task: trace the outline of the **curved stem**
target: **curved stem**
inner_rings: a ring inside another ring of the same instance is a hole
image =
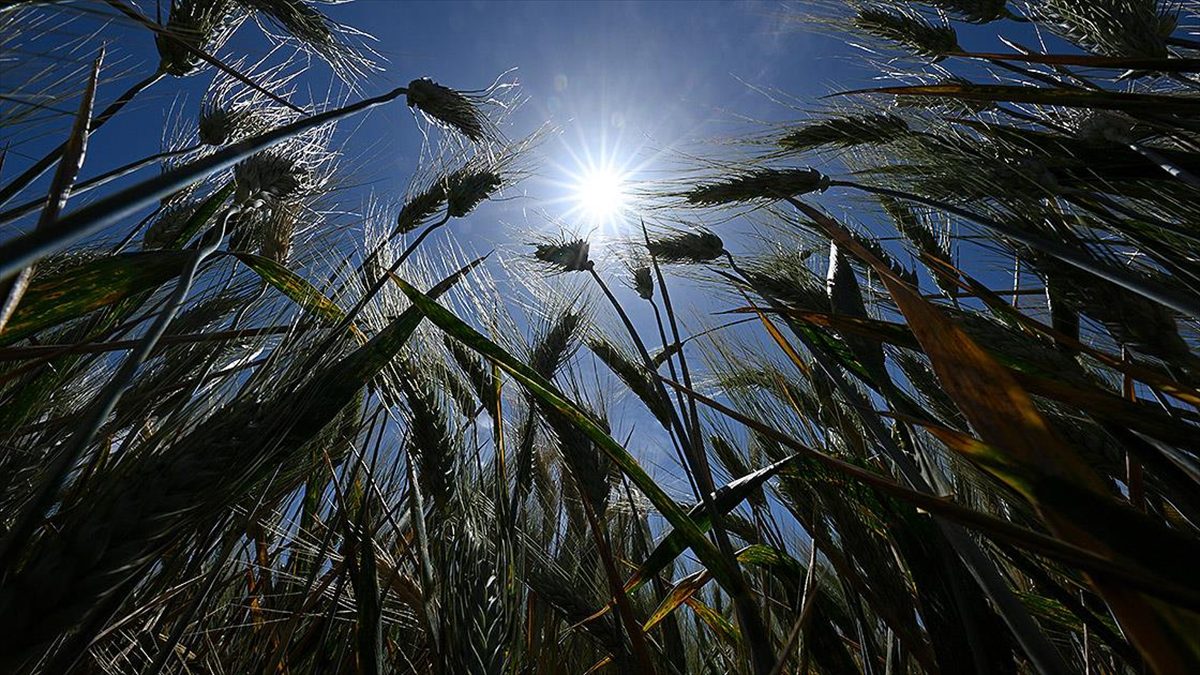
[[[76,196],[94,189],[131,174],[157,161],[185,154],[198,149],[200,144],[181,149],[159,152],[114,169],[82,182],[74,186],[71,191],[72,196]],[[0,214],[0,224],[4,224],[41,209],[49,198],[43,197],[13,208]]]
[[[384,274],[374,281],[372,285],[364,295],[346,315],[338,326],[330,332],[330,336],[336,336],[349,325],[362,309],[375,297],[402,265],[429,235],[446,224],[451,217],[448,211],[443,218],[426,227],[405,249]]]
[[[588,271],[591,275],[617,313],[633,342],[643,362],[643,366],[651,375],[653,380],[658,381],[656,370],[653,364],[653,360],[640,336],[628,315],[615,296],[593,267],[589,267]],[[661,398],[671,413],[671,422],[674,431],[686,449],[685,456],[689,457],[693,454],[691,450],[691,440],[686,428],[680,419],[678,413],[672,405],[664,387],[659,381],[656,387]],[[694,472],[693,462],[689,459],[683,467],[689,472],[689,481],[693,478],[690,474]],[[702,488],[699,492],[702,500],[704,493]]]
[[[22,511],[0,548],[0,570],[9,570],[15,556],[23,547],[41,517],[51,505],[75,463],[95,438],[105,419],[110,415],[142,364],[151,354],[186,298],[200,265],[220,244],[224,237],[228,220],[238,209],[232,208],[226,211],[219,224],[201,242],[194,256],[182,273],[170,299],[134,350],[128,355],[112,378],[82,414],[81,423],[55,459],[51,461],[46,477]]]
[[[209,156],[124,189],[64,216],[43,231],[32,232],[0,245],[0,278],[4,278],[43,257],[61,250],[70,244],[93,234],[205,177],[228,168],[254,154],[315,128],[392,101],[407,93],[407,88],[399,87],[385,94],[300,119],[257,136],[239,141]]]
[[[301,368],[306,369],[314,367],[335,344],[341,334],[352,325],[354,320],[363,309],[395,275],[400,267],[429,235],[446,224],[451,217],[448,211],[442,218],[426,227],[379,278],[374,281],[371,286],[333,329],[329,331]],[[252,377],[247,386],[254,381]]]
[[[0,205],[7,203],[22,190],[48,170],[64,153],[67,143],[63,143],[53,150],[0,190]],[[160,80],[166,73],[157,71],[146,78],[134,84],[124,93],[91,121],[88,134],[93,134],[142,91]],[[0,272],[0,277],[7,275]]]
[[[768,630],[755,603],[723,524],[722,515],[717,509],[712,497],[716,490],[701,433],[698,412],[695,399],[689,397],[688,402],[694,440],[693,451],[698,470],[703,503],[710,519],[713,536],[719,550],[731,563],[734,587],[729,590],[738,622],[748,639],[748,649],[753,671],[759,675],[765,675],[773,670],[776,659]],[[679,360],[680,371],[688,388],[693,387],[683,348],[683,344],[665,278],[654,254],[650,252],[651,261],[658,283],[674,341],[680,345]],[[646,247],[650,250],[650,239],[647,227],[642,219],[641,227]],[[726,250],[726,254],[732,262],[732,257]]]
[[[1038,249],[1064,262],[1193,318],[1200,318],[1200,302],[1193,298],[1183,296],[1175,291],[1121,270],[1102,265],[1088,256],[1068,246],[1020,230],[977,213],[937,200],[906,192],[851,182],[853,181],[830,181],[830,186],[845,187],[919,203],[942,210],[977,223],[1013,240]],[[787,200],[795,205],[795,201],[788,196]]]

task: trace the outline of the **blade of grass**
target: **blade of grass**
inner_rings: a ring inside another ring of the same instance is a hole
[[[278,262],[262,256],[234,251],[233,256],[257,273],[265,281],[306,310],[326,320],[334,322],[340,321],[346,316],[340,308],[305,279]]]
[[[1103,56],[1087,54],[1022,54],[975,52],[949,52],[947,56],[978,59],[1079,67],[1159,72],[1194,72],[1200,69],[1200,59],[1192,58],[1148,58]]]
[[[1200,115],[1200,100],[1178,96],[1072,89],[1053,89],[1011,85],[960,83],[945,83],[928,85],[898,86],[871,88],[840,92],[826,96],[830,97],[869,94],[885,94],[903,96],[952,98],[990,103],[1007,102],[1090,109],[1117,110],[1128,112],[1135,115],[1153,111],[1157,114],[1170,113],[1185,115]]]
[[[563,416],[588,436],[631,480],[678,531],[703,563],[723,586],[728,583],[731,575],[728,564],[691,518],[662,489],[645,471],[635,458],[579,408],[568,400],[550,383],[505,350],[475,330],[407,283],[403,283],[402,289],[420,312],[445,332],[501,367],[547,405]]]
[[[82,316],[99,308],[109,306],[159,287],[179,275],[185,263],[195,253],[182,251],[154,251],[98,258],[54,276],[34,279],[0,340],[0,344],[9,344],[47,328]]]
[[[1095,521],[1087,515],[1106,510],[1111,499],[1103,482],[1086,463],[1055,434],[1016,379],[943,314],[896,275],[879,258],[858,243],[839,223],[803,202],[788,197],[791,204],[819,225],[825,234],[875,269],[908,321],[909,326],[931,360],[939,380],[992,452],[982,467],[1024,494],[1055,533],[1071,543],[1110,557],[1121,549],[1119,533],[1110,528],[1111,521]],[[1193,637],[1200,633],[1200,618],[1187,616],[1101,576],[1089,575],[1094,588],[1106,599],[1126,631],[1150,663],[1167,671],[1184,671],[1200,665],[1200,642]],[[1092,504],[1093,511],[1067,511],[1060,500],[1048,501],[1047,494],[1057,495],[1069,487],[1076,496]],[[1154,570],[1162,562],[1136,555],[1132,559]]]
[[[678,383],[662,378],[665,384],[683,392],[708,407],[850,479],[860,482],[927,512],[1012,545],[1085,570],[1119,579],[1144,592],[1195,609],[1200,609],[1200,593],[1192,584],[1182,585],[1122,561],[1116,561],[1052,536],[1024,528],[958,504],[945,498],[905,487],[887,478],[809,447],[779,431]]]
[[[45,256],[63,249],[70,244],[102,230],[209,175],[228,168],[254,154],[310,130],[371,108],[386,104],[406,94],[408,88],[400,87],[387,93],[306,117],[251,138],[245,139],[203,158],[127,188],[74,211],[56,220],[52,228],[23,235],[0,245],[0,278],[5,277]]]
[[[46,203],[35,228],[44,229],[56,220],[66,204],[86,155],[90,119],[99,75],[105,52],[103,46],[95,61],[78,109],[70,134],[50,187]],[[0,297],[4,298],[0,308],[0,334],[2,334],[28,287],[35,268],[31,266],[23,269],[12,279],[0,281]]]
[[[793,455],[742,477],[721,487],[713,494],[712,501],[719,513],[725,514],[729,513],[765,484],[769,480],[798,458],[798,455]],[[672,530],[663,537],[643,563],[636,573],[627,580],[625,588],[630,594],[641,587],[647,580],[656,575],[673,562],[687,547],[686,541],[676,530]],[[702,531],[707,531],[712,524],[702,505],[698,505],[689,510],[689,515]]]
[[[121,340],[109,342],[69,344],[47,344],[0,348],[0,361],[19,361],[52,357],[69,354],[99,353],[132,349],[137,345],[138,340]],[[171,345],[233,340],[266,336],[283,335],[293,330],[291,325],[277,325],[255,328],[173,335],[165,335],[159,342],[159,347],[151,353],[156,354],[163,347]]]
[[[765,482],[801,456],[793,455],[724,485],[713,494],[712,503],[721,515],[727,514],[762,487]],[[661,539],[642,564],[626,582],[623,588],[627,594],[634,593],[665,569],[689,547],[682,534],[673,529]],[[698,504],[689,509],[688,514],[700,530],[707,533],[712,524],[704,504]],[[611,600],[605,607],[574,625],[581,625],[605,615],[613,608]]]

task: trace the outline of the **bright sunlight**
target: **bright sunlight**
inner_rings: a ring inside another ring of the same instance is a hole
[[[590,220],[596,223],[606,222],[614,218],[624,209],[626,200],[624,179],[621,174],[610,168],[588,170],[575,186],[575,199],[578,203],[579,210]]]

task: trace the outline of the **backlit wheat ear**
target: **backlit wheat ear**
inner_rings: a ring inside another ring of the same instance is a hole
[[[267,151],[253,156],[234,166],[234,179],[236,186],[235,200],[240,203],[250,205],[271,205],[295,198],[302,193],[308,174],[305,168],[292,158],[280,152]]]
[[[802,252],[792,245],[769,254],[751,259],[743,266],[755,291],[763,296],[796,308],[805,309],[815,309],[827,306],[827,301],[822,283],[818,281],[816,274],[808,267],[808,260],[812,254],[812,250]]]
[[[650,240],[647,244],[648,251],[659,261],[670,263],[706,263],[717,259],[725,254],[724,244],[720,237],[709,231],[697,230],[699,231],[679,231]]]
[[[411,232],[436,214],[446,202],[447,196],[444,181],[438,181],[406,200],[397,217],[394,234],[402,234]]]
[[[202,99],[197,120],[198,136],[201,143],[211,146],[221,146],[261,132],[267,129],[287,123],[293,119],[292,113],[276,104],[260,91],[248,87],[235,78],[223,72],[217,72]],[[284,72],[289,64],[285,63],[265,69],[258,73],[256,68],[245,74],[266,90],[274,92],[285,98],[291,92],[285,90],[291,82],[304,71]],[[241,63],[234,64],[234,69],[240,69]]]
[[[318,4],[325,4],[327,0],[236,0],[239,4],[255,13],[256,18],[263,17],[284,30],[282,38],[297,43],[304,49],[314,53],[331,67],[336,75],[346,81],[352,82],[376,67],[367,51],[361,47],[361,38],[370,36],[333,21],[316,8]],[[264,25],[264,33],[271,35]]]
[[[500,174],[492,170],[487,169],[478,171],[468,170],[457,172],[447,178],[447,209],[450,216],[458,218],[464,217],[483,201],[491,196],[504,182]]]
[[[911,205],[891,198],[884,197],[879,200],[882,208],[892,221],[901,235],[910,242],[920,254],[947,263],[952,259],[949,249],[935,234],[931,227],[928,217],[914,210]],[[952,282],[935,273],[930,273],[935,283],[946,295],[952,295],[956,289]]]
[[[611,466],[608,456],[601,452],[576,426],[559,414],[548,414],[547,420],[557,436],[562,457],[582,496],[589,500],[591,507],[599,516],[607,510],[611,485],[608,479]],[[606,429],[608,425],[602,419],[598,422]]]
[[[654,293],[654,282],[652,272],[650,268],[646,266],[640,266],[633,270],[633,287],[636,293],[642,298],[646,300],[652,300]]]
[[[199,206],[198,202],[186,199],[177,199],[162,208],[159,214],[146,230],[142,238],[142,245],[144,249],[173,248],[188,222]]]
[[[278,262],[284,262],[290,255],[292,237],[295,229],[298,203],[310,194],[314,181],[308,169],[297,159],[278,152],[263,152],[234,166],[234,202],[240,210],[236,215],[229,247],[232,251],[260,253]]]
[[[297,203],[316,196],[329,184],[336,170],[337,155],[329,150],[333,125],[314,128],[277,147],[253,155],[234,166],[233,175],[235,190],[234,199],[239,205],[273,208],[280,205]]]
[[[902,47],[918,56],[930,58],[936,62],[944,58],[948,54],[959,50],[957,36],[953,28],[943,23],[935,24],[916,14],[895,12],[876,7],[867,7],[860,10],[852,20],[853,25],[859,30]]]
[[[545,263],[558,272],[572,272],[587,271],[593,268],[593,263],[589,258],[590,243],[583,239],[576,239],[572,240],[560,240],[537,244],[533,255],[538,260]]]
[[[622,382],[647,408],[651,412],[664,428],[670,428],[671,420],[671,412],[660,396],[655,383],[637,357],[626,353],[615,344],[603,338],[598,337],[588,340],[588,347]]]
[[[411,450],[417,459],[422,490],[433,497],[435,508],[442,510],[446,509],[456,494],[459,450],[452,427],[447,415],[448,405],[436,383],[421,375],[419,363],[406,362],[395,379],[404,395],[411,415]]]
[[[407,88],[407,105],[420,111],[429,118],[443,125],[454,129],[472,141],[479,142],[485,139],[485,119],[479,109],[479,105],[482,101],[474,99],[469,95],[441,85],[428,78],[423,78],[411,81]]]
[[[291,203],[284,203],[273,209],[269,220],[263,228],[261,240],[259,244],[261,255],[285,266],[290,257],[299,213],[299,205]]]
[[[1120,57],[1164,58],[1168,55],[1166,39],[1175,29],[1178,17],[1177,11],[1171,9],[1172,3],[1161,3],[1156,0],[1091,0],[1087,2],[1076,2],[1072,0],[1043,0],[1030,3],[1030,13],[1041,24],[1083,48],[1100,55]]]
[[[568,310],[552,318],[545,330],[535,342],[528,357],[529,365],[537,372],[548,379],[552,379],[559,370],[579,349],[580,335],[584,326],[584,318],[581,314]]]
[[[728,179],[703,184],[684,194],[687,202],[696,205],[717,205],[760,200],[777,200],[784,196],[797,196],[824,190],[829,186],[829,178],[814,169],[781,169],[766,168],[754,170]]]
[[[906,134],[909,130],[908,123],[902,118],[886,113],[855,116],[837,116],[800,126],[778,139],[778,145],[786,151],[801,152],[826,146],[844,148],[862,144],[883,143]]]
[[[164,33],[156,33],[155,40],[160,59],[159,70],[169,74],[182,77],[197,72],[203,61],[183,45],[211,54],[224,44],[237,29],[244,17],[231,0],[172,0]]]
[[[472,158],[463,166],[447,175],[438,175],[425,187],[407,197],[397,216],[395,234],[407,233],[430,219],[445,206],[448,217],[463,218],[484,201],[492,196],[503,186],[519,177],[520,171],[512,169],[521,152],[522,148],[506,148],[498,157],[478,155]],[[421,185],[424,181],[418,180],[416,185]]]
[[[444,344],[453,360],[461,371],[466,377],[475,395],[483,406],[488,415],[493,416],[497,413],[497,400],[495,384],[495,379],[492,372],[481,358],[448,336],[444,336]]]
[[[217,146],[223,145],[244,134],[253,132],[254,113],[247,107],[215,107],[202,110],[201,114],[198,119],[198,135],[201,142],[206,145]]]
[[[156,44],[160,57],[160,70],[175,76],[185,76],[197,71],[204,61],[191,50],[197,49],[211,55],[222,47],[245,19],[254,18],[266,35],[278,42],[289,41],[325,60],[340,79],[353,81],[375,66],[362,46],[350,45],[350,39],[365,37],[362,33],[337,24],[320,12],[310,0],[173,0],[164,32],[156,34]],[[274,35],[263,22],[264,18],[282,30],[284,35]]]

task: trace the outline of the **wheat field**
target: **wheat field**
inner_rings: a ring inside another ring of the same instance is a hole
[[[461,236],[483,203],[508,198],[537,170],[544,132],[511,133],[522,95],[495,63],[496,84],[473,91],[383,62],[365,27],[339,24],[324,0],[13,1],[0,12],[0,319],[0,673],[540,673],[1194,674],[1200,671],[1200,17],[1194,0],[812,0],[771,8],[781,27],[845,40],[873,85],[783,105],[790,122],[749,124],[638,189],[619,242],[565,221],[494,254]],[[391,132],[428,148],[408,166],[407,193],[352,205],[342,135],[379,111],[413,113]],[[151,155],[92,158],[109,122],[142,105],[163,109],[162,150]],[[137,64],[111,55],[122,30],[153,34],[157,63]],[[102,17],[95,32],[70,28]]]

